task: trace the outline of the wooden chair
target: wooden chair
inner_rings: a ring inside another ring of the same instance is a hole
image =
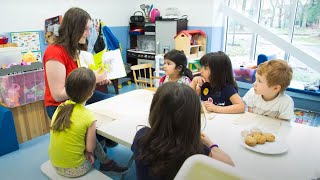
[[[153,82],[154,77],[152,75],[152,64],[141,64],[137,65],[131,66],[131,70],[133,71],[133,75],[136,86],[136,89],[147,89],[154,90],[155,88]]]

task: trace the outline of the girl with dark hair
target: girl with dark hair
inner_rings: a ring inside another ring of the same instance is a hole
[[[172,50],[170,51],[164,55],[164,68],[165,76],[164,76],[160,79],[159,84],[160,85],[167,82],[174,82],[183,83],[189,85],[189,84],[193,78],[192,72],[187,68],[187,58],[183,52],[183,51],[176,50]]]
[[[57,107],[63,102],[69,98],[66,93],[65,86],[65,80],[69,73],[75,69],[79,67],[78,62],[80,50],[87,50],[86,40],[90,33],[89,31],[91,24],[91,18],[89,14],[84,10],[80,8],[70,8],[64,15],[63,19],[58,31],[59,36],[55,38],[53,43],[48,46],[45,51],[43,58],[45,74],[45,83],[46,87],[44,100],[48,116],[51,118]],[[111,97],[110,95],[106,94],[96,91],[95,90],[92,97],[87,103],[92,103],[97,101]],[[106,79],[106,73],[99,74],[99,70],[95,72],[96,79],[96,83],[105,84],[110,82],[110,80]]]
[[[137,179],[173,179],[185,160],[189,157],[195,154],[204,154],[228,164],[233,165],[231,158],[225,153],[204,134],[201,134],[201,104],[197,95],[190,87],[184,84],[173,82],[169,82],[160,86],[156,92],[153,98],[150,109],[149,120],[150,128],[146,127],[139,130],[136,134],[131,148],[135,158]]]
[[[96,79],[94,72],[92,70],[85,68],[78,68],[70,73],[67,77],[65,87],[66,93],[70,99],[61,104],[57,109],[53,116],[51,123],[49,153],[50,160],[59,175],[70,177],[76,177],[84,175],[91,169],[94,162],[94,154],[100,162],[100,171],[113,171],[119,173],[125,173],[128,169],[125,167],[118,166],[114,161],[109,159],[98,141],[96,141],[96,121],[92,113],[84,106],[86,101],[93,95]]]
[[[232,65],[229,57],[223,52],[219,51],[220,52],[209,53],[205,55],[200,59],[200,63],[202,67],[201,71],[201,76],[196,76],[190,84],[190,87],[196,91],[198,95],[201,95],[201,99],[205,108],[209,111],[220,113],[242,113],[245,111],[245,107],[244,103],[238,93],[238,87],[234,79],[233,74]]]

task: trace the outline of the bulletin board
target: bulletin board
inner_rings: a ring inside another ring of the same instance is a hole
[[[12,32],[11,35],[11,39],[12,43],[17,43],[18,45],[18,47],[20,47],[23,54],[28,52],[29,50],[34,53],[35,56],[38,61],[41,61],[42,57],[41,52],[40,40],[40,36],[39,32],[33,31],[29,31],[25,32]]]

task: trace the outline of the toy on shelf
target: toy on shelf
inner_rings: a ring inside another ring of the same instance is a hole
[[[207,35],[202,31],[200,30],[182,30],[184,31],[180,31],[175,37],[174,36],[176,44],[175,49],[179,50],[183,50],[183,51],[188,58],[189,61],[192,61],[196,59],[200,59],[202,56],[206,54]]]
[[[21,61],[26,62],[37,62],[36,58],[32,52],[30,51],[29,51],[23,55],[23,60]]]
[[[13,107],[20,106],[19,98],[20,98],[19,92],[20,88],[21,87],[17,84],[11,84],[11,85],[8,90],[6,99],[5,101],[8,107]]]

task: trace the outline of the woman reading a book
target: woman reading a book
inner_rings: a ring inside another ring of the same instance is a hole
[[[53,44],[48,45],[43,58],[45,74],[45,83],[46,87],[44,100],[48,116],[51,118],[57,107],[63,102],[69,98],[66,93],[65,88],[65,81],[68,74],[79,66],[79,56],[80,50],[86,50],[86,39],[90,34],[89,30],[91,25],[91,18],[89,14],[84,10],[79,8],[70,8],[65,14],[58,32],[60,34],[54,40]],[[110,95],[95,91],[93,95],[89,100],[88,103],[92,103],[104,99],[111,97]],[[96,78],[96,82],[100,84],[105,84],[110,83],[110,80],[106,79],[106,73],[101,73],[100,69],[95,72]]]

